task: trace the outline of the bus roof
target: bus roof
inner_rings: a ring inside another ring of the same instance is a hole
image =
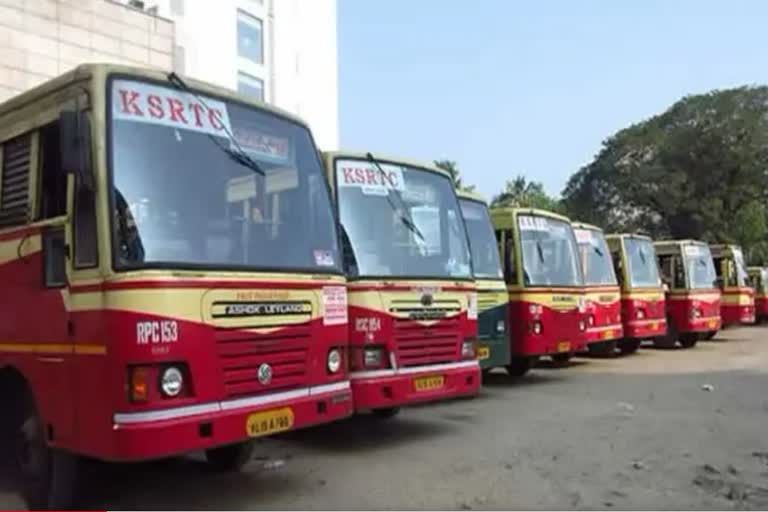
[[[683,239],[679,240],[661,240],[652,242],[658,254],[669,254],[676,253],[681,251],[682,246],[687,245],[709,246],[706,242],[690,239]]]
[[[488,203],[487,200],[481,194],[471,191],[460,189],[456,189],[456,194],[460,199],[471,200],[477,202],[484,203],[487,207]]]
[[[433,163],[423,162],[387,155],[372,153],[377,162],[386,163],[398,164],[421,168],[432,172],[440,174],[452,179],[452,176],[446,171],[435,166]],[[344,150],[339,150],[335,151],[327,151],[323,152],[323,157],[327,159],[346,158],[368,161],[368,152],[359,152]]]
[[[550,218],[563,221],[570,224],[570,219],[554,212],[532,208],[506,207],[495,207],[490,209],[491,218],[494,226],[501,229],[509,229],[515,225],[515,218],[519,215],[531,215]]]
[[[0,104],[0,116],[29,104],[49,94],[66,87],[73,83],[100,77],[106,77],[111,74],[119,74],[140,79],[146,79],[164,82],[170,87],[175,87],[168,80],[168,73],[162,70],[106,63],[86,63],[78,66],[67,72],[13,97]],[[205,82],[181,76],[185,83],[196,92],[218,96],[228,100],[234,101],[281,116],[308,128],[307,122],[288,112],[240,94],[232,90]]]
[[[754,266],[748,266],[747,269],[748,273],[753,274],[760,274],[765,272],[768,271],[768,267]]]
[[[637,233],[612,233],[605,236],[607,240],[615,239],[613,240],[620,239],[633,238],[647,240],[653,242],[650,236],[645,235]]]
[[[598,231],[602,233],[604,233],[603,229],[597,226],[591,224],[580,222],[572,222],[572,227],[575,229],[589,230],[594,231]]]
[[[731,253],[731,254],[735,251],[741,251],[741,247],[736,244],[710,244],[710,249],[712,253],[713,257],[722,257],[727,254]]]

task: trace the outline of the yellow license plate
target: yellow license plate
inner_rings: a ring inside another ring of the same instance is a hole
[[[249,415],[247,419],[246,426],[247,434],[251,437],[257,437],[289,430],[293,427],[294,421],[294,414],[291,408],[287,408],[278,409],[256,413]]]
[[[488,347],[478,347],[477,353],[478,359],[482,360],[487,359],[490,357],[490,348]]]
[[[560,352],[570,352],[571,348],[571,343],[566,341],[563,341],[558,343],[557,347],[557,351]]]
[[[612,330],[608,330],[603,332],[603,339],[609,340],[614,338],[614,331]]]
[[[422,377],[414,379],[414,387],[416,391],[426,391],[443,388],[444,384],[444,378],[441,374],[436,376],[432,376]]]
[[[715,320],[709,320],[708,323],[708,327],[711,329],[715,329],[717,325],[717,321]]]
[[[657,330],[659,327],[659,323],[657,322],[652,322],[650,325],[651,330]]]

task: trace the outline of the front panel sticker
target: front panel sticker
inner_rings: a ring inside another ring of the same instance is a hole
[[[323,322],[324,325],[338,325],[347,324],[348,318],[347,289],[343,286],[327,286],[322,288]]]
[[[368,162],[363,162],[356,160],[339,160],[336,165],[339,187],[359,188],[364,194],[386,196],[389,190],[404,191],[403,171],[400,167],[388,164],[382,164],[378,166]]]
[[[314,250],[313,252],[316,265],[321,266],[326,266],[330,267],[334,266],[334,259],[332,251],[326,250]]]
[[[227,138],[227,132],[232,133],[226,103],[211,98],[194,95],[176,89],[127,80],[117,80],[113,83],[112,112],[114,119],[152,124],[206,133]]]

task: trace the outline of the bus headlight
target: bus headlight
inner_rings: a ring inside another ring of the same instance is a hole
[[[328,354],[327,361],[327,368],[330,373],[336,373],[340,370],[342,361],[342,357],[340,351],[337,349],[331,349]]]
[[[588,325],[591,327],[595,325],[595,316],[593,315],[589,315],[588,320]]]
[[[645,318],[645,314],[643,310],[641,309],[636,311],[636,317],[638,320],[642,320]]]
[[[464,358],[471,358],[475,357],[475,344],[474,340],[466,340],[462,342],[461,351],[461,356]]]
[[[171,398],[177,397],[183,389],[184,381],[182,370],[174,366],[166,368],[162,373],[160,383],[161,390],[164,396]]]
[[[531,329],[534,334],[541,334],[543,329],[542,323],[539,321],[533,321],[531,325]]]
[[[701,310],[698,308],[693,308],[691,311],[691,319],[697,319],[701,318],[702,314]]]
[[[579,330],[583,332],[584,331],[586,330],[586,325],[584,321],[585,320],[579,320]]]

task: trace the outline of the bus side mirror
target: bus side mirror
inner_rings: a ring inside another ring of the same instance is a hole
[[[62,168],[64,172],[75,174],[77,183],[91,190],[94,185],[91,161],[91,147],[90,124],[86,113],[78,109],[66,109],[61,112],[59,117],[60,153]]]

